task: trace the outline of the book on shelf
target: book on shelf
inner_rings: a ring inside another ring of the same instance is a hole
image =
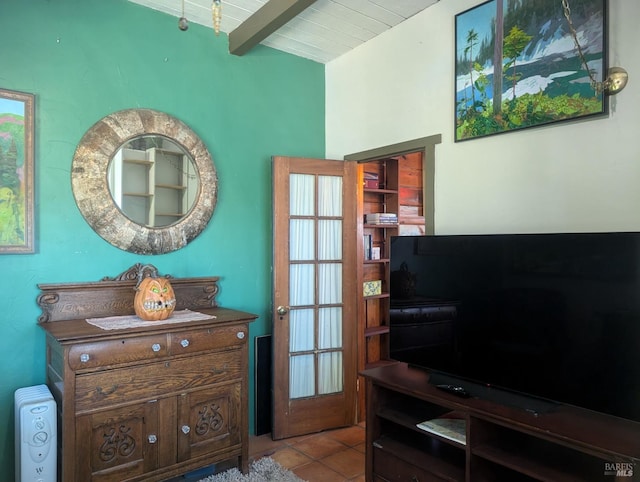
[[[365,215],[365,224],[397,224],[398,220],[397,214],[393,213],[373,213]]]
[[[366,172],[365,170],[364,175],[364,188],[378,189],[379,187],[379,177],[377,173],[371,172]]]
[[[417,424],[417,427],[424,431],[438,435],[441,437],[466,445],[466,419],[461,417],[446,415],[444,416],[424,421]]]
[[[371,260],[372,258],[372,235],[368,234],[363,235],[364,253],[364,259],[367,260]]]
[[[378,180],[379,178],[379,177],[378,173],[374,172],[366,171],[364,173],[364,179],[367,180]]]

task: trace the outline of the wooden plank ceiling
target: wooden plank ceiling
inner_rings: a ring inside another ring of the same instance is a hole
[[[228,34],[231,54],[242,55],[258,43],[324,64],[355,48],[437,2],[438,0],[222,0],[221,32]],[[190,22],[212,28],[211,0],[184,0],[184,15]],[[183,11],[183,0],[129,0],[132,2],[176,17],[176,24]]]

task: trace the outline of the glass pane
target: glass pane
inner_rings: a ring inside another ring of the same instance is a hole
[[[342,259],[342,221],[338,220],[319,220],[318,225],[318,259],[323,260],[338,260]]]
[[[342,348],[342,308],[340,307],[319,308],[318,349]]]
[[[337,176],[318,176],[318,216],[323,216],[342,217],[342,178]]]
[[[343,390],[343,377],[342,356],[342,352],[329,352],[327,353],[320,353],[318,360],[318,373],[319,385],[318,390],[319,394],[324,394],[340,392]]]
[[[315,284],[314,279],[315,276],[314,265],[310,264],[290,264],[290,284],[289,288],[290,292],[290,306],[302,306],[314,304],[314,288]]]
[[[319,304],[336,304],[342,302],[342,263],[325,263],[318,266],[319,274]]]
[[[304,397],[313,396],[315,391],[314,356],[312,355],[301,355],[299,356],[292,356],[290,359],[290,383],[289,390],[291,399]]]
[[[314,175],[292,174],[290,176],[290,216],[314,216]]]
[[[314,310],[310,309],[304,309],[302,310],[291,310],[289,314],[290,340],[290,344],[289,352],[304,351],[314,350]]]
[[[314,251],[315,240],[314,237],[314,224],[313,220],[303,219],[290,219],[290,260],[313,260],[315,256]]]

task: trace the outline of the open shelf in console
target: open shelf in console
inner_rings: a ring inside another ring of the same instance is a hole
[[[376,392],[377,407],[371,416],[375,418],[375,429],[378,436],[373,439],[371,456],[375,472],[384,480],[436,480],[465,481],[466,445],[419,429],[417,425],[424,421],[450,415],[452,411],[448,407],[426,402],[396,391],[381,388]]]
[[[407,427],[415,427],[419,423],[426,420],[440,417],[451,411],[449,408],[439,405],[430,403],[405,395],[392,390],[380,389],[378,395],[380,402],[376,410],[377,417],[379,417]]]
[[[508,468],[515,472],[531,477],[535,480],[562,481],[585,480],[600,480],[604,475],[606,464],[616,460],[607,459],[549,441],[539,434],[528,433],[499,424],[494,421],[487,421],[472,416],[470,420],[472,437],[471,450],[471,457],[485,460],[499,466]]]
[[[437,440],[406,430],[395,427],[395,431],[390,432],[374,441],[372,448],[373,452],[373,464],[375,472],[382,477],[382,480],[435,480],[434,476],[440,480],[465,481],[465,452],[463,448],[457,448]]]

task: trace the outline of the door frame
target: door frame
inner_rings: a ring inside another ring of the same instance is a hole
[[[425,222],[425,235],[435,235],[435,147],[443,141],[440,133],[430,136],[424,137],[355,153],[344,156],[344,160],[360,163],[394,157],[410,153],[421,152],[423,165],[423,211]],[[358,375],[357,384],[357,422],[364,421],[366,413],[365,386],[364,379]],[[358,351],[365,348],[358,346]]]

